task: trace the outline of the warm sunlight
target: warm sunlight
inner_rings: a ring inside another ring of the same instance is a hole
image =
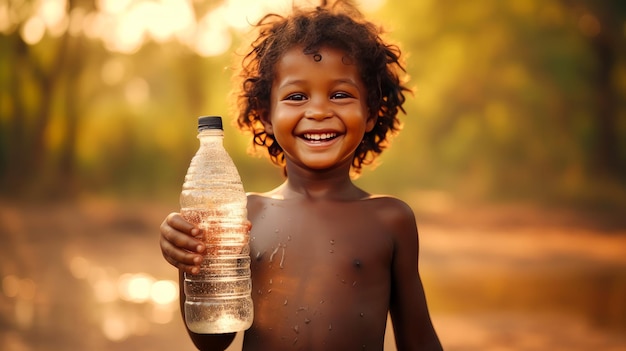
[[[169,280],[160,280],[151,285],[151,290],[150,295],[152,300],[157,304],[162,305],[166,305],[171,303],[175,301],[178,297],[178,285],[176,282]]]
[[[97,12],[86,13],[83,9],[77,8],[68,16],[65,10],[67,6],[66,0],[50,0],[39,3],[37,10],[21,27],[20,32],[25,42],[33,46],[43,39],[46,33],[56,37],[68,29],[73,36],[82,33],[91,38],[102,40],[107,50],[128,54],[136,53],[147,40],[161,43],[173,40],[179,41],[201,56],[215,56],[223,54],[230,48],[232,40],[232,31],[245,31],[265,13],[269,11],[281,13],[288,11],[293,3],[308,4],[317,4],[309,0],[226,0],[202,13],[196,9],[197,4],[191,0],[158,0],[154,1],[124,0],[96,0]],[[364,11],[373,11],[382,6],[386,0],[362,0],[358,2]],[[9,16],[4,7],[0,7],[0,19]]]
[[[290,16],[295,8],[308,12],[323,4],[353,3],[370,24],[383,30],[379,39],[398,48],[405,72],[398,72],[407,88],[398,118],[400,129],[354,184],[379,198],[390,196],[412,210],[419,233],[419,269],[432,321],[445,350],[485,351],[508,350],[626,350],[626,49],[626,0],[478,0],[474,1],[400,0],[0,0],[0,350],[170,351],[195,349],[184,324],[178,269],[166,259],[160,247],[166,216],[180,211],[180,194],[190,162],[198,148],[197,116],[222,115],[225,147],[236,165],[246,192],[263,195],[286,181],[285,171],[271,162],[267,148],[252,144],[266,137],[240,128],[249,84],[242,69],[257,62],[244,60],[258,37],[255,24],[267,14]],[[304,348],[311,332],[343,338],[346,325],[334,321],[329,329],[329,297],[311,302],[310,298],[282,298],[296,283],[277,267],[252,283],[255,302],[278,301],[278,307],[294,310],[282,331],[275,325],[262,333],[284,333],[285,348]],[[267,258],[285,245],[287,268],[299,263],[295,250],[304,246],[298,223],[273,223]],[[385,332],[385,351],[396,351],[393,329]],[[338,239],[329,257],[341,258],[347,245]],[[244,332],[225,351],[241,351]],[[282,57],[281,46],[274,56],[266,56],[269,67]],[[369,55],[359,55],[362,70],[368,70]],[[350,31],[339,31],[349,44],[356,43]],[[250,250],[261,259],[260,241]],[[342,115],[326,120],[337,128]],[[278,215],[280,204],[264,209]],[[379,91],[373,79],[365,90]],[[369,271],[374,263],[355,265]],[[257,241],[265,227],[255,227]],[[347,286],[362,291],[366,283]],[[268,314],[256,313],[259,322]]]
[[[65,10],[67,6],[66,0],[49,0],[47,1],[42,1],[38,11],[38,15],[44,23],[52,36],[57,36],[63,33],[67,27],[67,14]]]
[[[150,297],[152,286],[154,282],[154,278],[144,273],[137,273],[139,274],[125,275],[120,278],[120,283],[119,288],[123,298],[133,302],[146,302]]]
[[[23,40],[28,44],[33,45],[39,42],[43,37],[45,33],[45,28],[44,23],[40,18],[35,16],[26,21],[21,30],[21,35]]]
[[[68,261],[67,265],[72,276],[91,285],[94,301],[92,306],[103,307],[98,315],[102,333],[108,340],[120,342],[133,335],[143,335],[149,330],[151,323],[163,325],[171,322],[176,314],[178,303],[178,283],[168,279],[157,279],[152,275],[146,272],[120,274],[111,267],[103,267],[81,256],[73,256]],[[7,275],[2,280],[0,294],[20,302],[24,307],[20,310],[16,310],[16,318],[23,320],[22,324],[29,325],[32,321],[32,309],[26,308],[32,305],[36,287],[32,279],[21,279],[13,275]]]

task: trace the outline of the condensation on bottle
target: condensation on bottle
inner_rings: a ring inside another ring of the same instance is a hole
[[[249,243],[249,229],[246,210],[247,198],[237,168],[222,144],[224,135],[221,116],[203,116],[198,118],[198,138],[201,145],[192,160],[185,178],[180,198],[181,214],[188,222],[195,224],[204,230],[204,238],[207,251],[198,274],[184,274],[184,285],[185,301],[184,305],[185,321],[190,331],[202,334],[219,334],[246,330],[251,326],[253,318],[253,307],[251,292]]]

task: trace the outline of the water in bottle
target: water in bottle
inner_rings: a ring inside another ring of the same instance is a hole
[[[253,307],[251,297],[250,260],[248,243],[249,239],[249,230],[246,207],[247,198],[238,172],[231,158],[223,146],[223,130],[221,116],[205,116],[198,119],[198,138],[201,144],[190,164],[180,197],[181,215],[189,222],[197,225],[204,230],[204,238],[207,249],[199,274],[191,274],[185,273],[184,282],[185,301],[184,306],[185,319],[188,329],[196,333],[207,334],[216,334],[234,332],[245,330],[251,326],[253,317]]]

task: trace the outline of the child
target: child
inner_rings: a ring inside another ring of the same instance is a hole
[[[397,114],[402,108],[406,89],[398,76],[403,72],[399,49],[381,40],[378,28],[366,21],[350,3],[341,0],[332,5],[326,4],[308,11],[297,8],[289,18],[270,14],[259,22],[260,35],[243,61],[239,99],[238,127],[253,133],[253,143],[267,149],[272,160],[283,167],[287,178],[282,185],[266,193],[248,195],[248,216],[251,223],[250,244],[255,319],[251,328],[245,332],[243,350],[382,350],[387,316],[390,312],[398,350],[442,350],[431,322],[418,269],[418,236],[414,214],[407,204],[395,198],[371,195],[353,184],[350,175],[358,172],[381,152],[391,134],[399,129]],[[182,272],[197,273],[205,245],[196,238],[201,231],[172,212],[161,225],[161,250],[166,260]],[[234,334],[202,335],[190,332],[190,337],[200,350],[223,350],[233,341]]]

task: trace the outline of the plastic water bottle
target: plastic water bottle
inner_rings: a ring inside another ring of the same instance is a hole
[[[180,198],[181,214],[188,222],[196,224],[205,231],[204,239],[207,250],[199,274],[191,274],[185,273],[184,280],[185,301],[184,305],[185,321],[190,331],[202,334],[219,334],[246,330],[251,326],[253,318],[253,305],[251,297],[249,242],[249,227],[247,223],[246,196],[237,168],[222,144],[224,136],[221,116],[204,116],[198,118],[198,137],[201,145],[192,160],[186,176]]]

